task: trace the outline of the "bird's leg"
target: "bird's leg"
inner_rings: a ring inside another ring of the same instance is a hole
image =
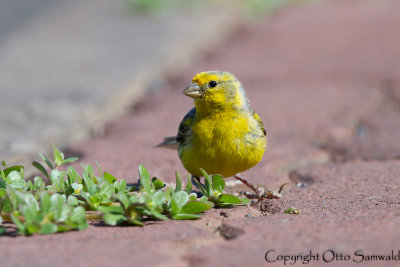
[[[192,175],[192,181],[195,180],[200,183],[200,177],[198,176]]]
[[[193,185],[194,184],[197,189],[202,190],[199,188],[199,184],[201,184],[200,177],[192,175],[191,181]]]
[[[196,176],[193,175],[192,178],[192,183],[195,182],[196,182],[200,183],[200,177]]]
[[[269,190],[265,190],[265,188],[260,186],[256,186],[252,184],[245,179],[237,175],[232,176],[241,182],[251,189],[254,193],[247,192],[243,192],[243,193],[247,198],[252,199],[257,199],[257,201],[253,205],[264,199],[279,199],[282,197],[281,193],[283,189],[283,188],[286,184],[281,185],[278,191]]]

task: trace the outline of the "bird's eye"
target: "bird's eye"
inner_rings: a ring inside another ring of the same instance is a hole
[[[217,82],[215,81],[210,81],[209,84],[210,87],[212,88],[217,86]]]

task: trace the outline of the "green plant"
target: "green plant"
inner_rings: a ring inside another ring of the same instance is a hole
[[[88,227],[87,218],[102,220],[109,225],[134,225],[143,226],[147,220],[176,220],[197,219],[201,217],[204,212],[214,207],[227,207],[248,203],[247,199],[224,193],[225,183],[221,175],[209,175],[202,169],[205,178],[205,184],[197,183],[203,195],[200,199],[192,189],[191,175],[188,176],[186,185],[184,186],[180,174],[176,171],[176,182],[175,187],[165,184],[160,178],[152,177],[143,165],[138,165],[139,177],[139,186],[127,186],[125,179],[119,179],[107,172],[103,172],[97,162],[99,176],[95,174],[93,166],[81,164],[83,172],[79,172],[72,166],[60,168],[62,166],[74,162],[78,158],[69,158],[65,159],[63,154],[53,145],[53,161],[39,153],[43,163],[33,162],[33,166],[37,168],[41,174],[28,181],[24,180],[24,167],[19,165],[8,167],[4,161],[0,164],[0,225],[4,220],[15,224],[19,233],[29,235],[38,233],[47,234],[72,230],[82,230]],[[0,234],[6,233],[6,227],[0,227]],[[87,213],[87,211],[95,211],[95,213]]]
[[[217,174],[211,176],[201,169],[201,171],[205,178],[205,183],[203,184],[196,180],[194,180],[198,187],[206,198],[210,201],[214,203],[216,207],[230,207],[234,205],[246,204],[250,201],[246,198],[240,198],[233,195],[224,193],[225,186],[225,182],[222,176]]]
[[[285,210],[284,211],[285,214],[293,214],[298,215],[300,214],[300,210],[294,207],[290,207]]]
[[[157,220],[180,219],[197,219],[202,216],[198,214],[212,208],[213,204],[207,201],[202,200],[198,200],[195,194],[189,194],[188,192],[181,190],[182,181],[178,173],[175,174],[177,180],[175,189],[166,186],[160,179],[154,178],[150,180],[150,176],[147,170],[143,165],[139,165],[140,187],[140,191],[131,193],[121,192],[118,194],[117,199],[120,204],[119,206],[114,206],[104,207],[99,210],[105,212],[103,219],[107,224],[112,225],[126,224],[143,225],[143,220],[153,219]],[[191,184],[187,184],[187,188],[191,188]]]
[[[4,203],[8,203],[9,205],[3,207],[2,212],[8,212],[12,222],[16,225],[19,232],[26,235],[37,233],[47,234],[66,231],[74,229],[81,230],[86,229],[88,226],[85,214],[85,210],[81,206],[73,207],[66,202],[65,195],[61,195],[57,193],[51,195],[47,192],[43,192],[39,195],[35,195],[30,193],[23,193],[16,191],[10,186],[7,190],[7,199]]]
[[[53,147],[53,151],[54,159],[52,163],[44,154],[38,153],[41,158],[44,162],[50,169],[52,171],[63,165],[69,164],[74,162],[79,159],[77,157],[73,157],[65,159],[63,154],[54,144]],[[36,168],[47,178],[56,179],[58,175],[58,172],[53,175],[49,175],[49,174],[45,167],[40,163],[36,161],[32,161],[32,165]]]
[[[0,227],[0,234],[1,236],[4,232],[5,234],[6,228],[5,227]],[[3,220],[1,214],[0,217],[0,225],[1,225]]]

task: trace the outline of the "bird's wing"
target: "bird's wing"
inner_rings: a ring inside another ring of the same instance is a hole
[[[173,149],[177,149],[180,143],[184,143],[185,142],[187,133],[192,125],[194,117],[196,113],[196,109],[192,108],[185,116],[181,122],[179,126],[178,135],[176,136],[171,136],[165,137],[163,142],[155,146],[158,147],[163,147]]]
[[[265,137],[266,135],[266,131],[260,118],[256,112],[254,111],[253,110],[253,114],[252,114],[254,119],[257,121],[260,127],[264,134]]]
[[[185,115],[179,126],[178,134],[176,138],[176,141],[181,144],[185,142],[186,140],[187,134],[192,126],[196,113],[196,108],[194,107]]]

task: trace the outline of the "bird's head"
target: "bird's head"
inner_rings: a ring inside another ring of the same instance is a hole
[[[244,90],[241,84],[234,75],[228,72],[216,71],[207,71],[196,74],[191,83],[183,92],[186,95],[193,98],[197,109],[209,109],[216,110],[232,108],[235,109],[240,109],[248,107],[248,101],[245,95]]]

